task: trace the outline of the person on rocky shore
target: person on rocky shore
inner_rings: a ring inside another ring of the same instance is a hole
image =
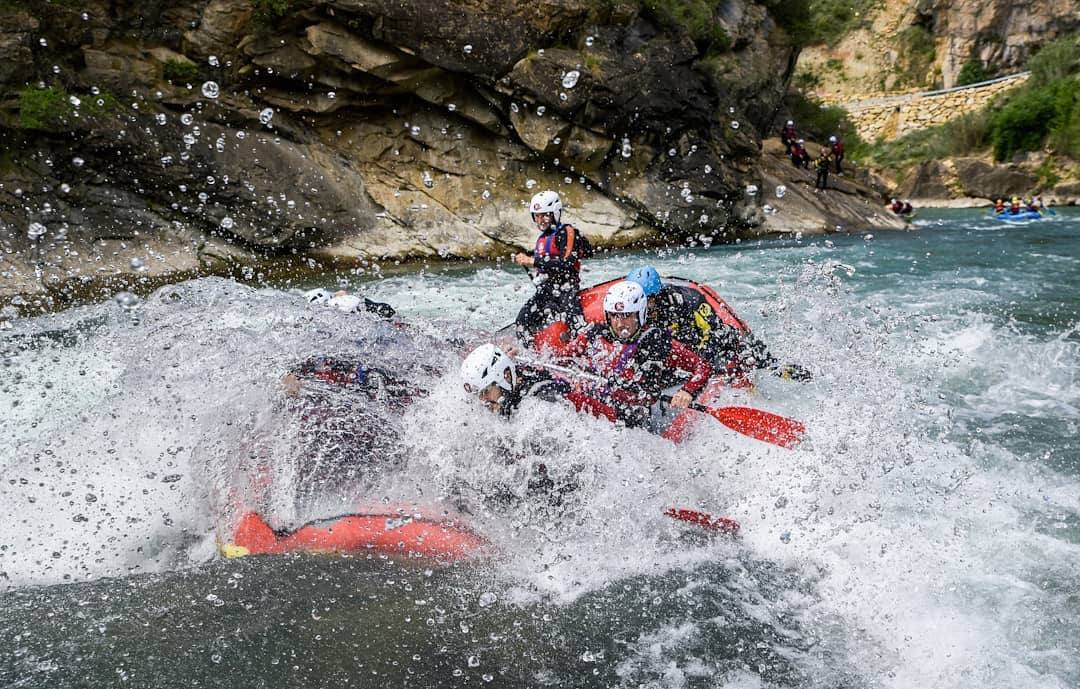
[[[591,247],[584,235],[571,225],[562,223],[562,202],[557,192],[544,191],[534,195],[530,202],[530,216],[540,233],[532,254],[518,253],[513,256],[514,262],[529,270],[537,291],[520,310],[515,322],[517,335],[522,341],[529,342],[535,334],[556,321],[564,321],[574,335],[587,324],[579,300],[581,259],[591,256]]]
[[[842,176],[843,173],[841,164],[844,157],[844,142],[836,135],[834,135],[829,137],[830,148],[833,160],[835,164],[835,173]]]
[[[794,166],[798,168],[809,169],[810,155],[805,146],[805,141],[799,138],[792,146],[789,154]]]
[[[827,186],[829,170],[832,160],[830,147],[822,147],[819,155],[815,162],[816,172],[815,193],[826,190]]]
[[[790,156],[792,151],[792,148],[798,139],[797,131],[794,124],[793,120],[787,120],[780,132],[780,139],[785,147],[785,153]]]

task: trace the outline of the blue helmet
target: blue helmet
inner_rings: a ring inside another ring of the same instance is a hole
[[[656,270],[651,266],[644,266],[630,271],[626,278],[629,281],[639,284],[642,288],[646,296],[653,296],[657,294],[661,291],[662,285],[660,277]]]

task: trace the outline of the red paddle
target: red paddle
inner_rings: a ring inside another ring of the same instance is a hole
[[[691,509],[671,507],[665,510],[664,514],[676,520],[696,525],[709,530],[721,532],[737,537],[740,527],[739,522],[727,517],[712,517],[709,513]]]
[[[783,447],[790,448],[797,444],[806,430],[802,422],[756,408],[732,406],[718,407],[709,407],[696,403],[690,403],[689,408],[709,415],[732,430],[756,439]],[[671,397],[664,397],[664,401],[670,401]]]
[[[689,408],[709,415],[732,430],[756,439],[786,448],[790,448],[797,444],[806,429],[802,422],[756,408],[732,406],[718,407],[709,407],[696,403],[690,403]],[[525,357],[518,356],[518,360],[528,364],[545,368],[573,377],[596,381],[603,381],[600,377],[586,372]],[[671,401],[670,395],[661,398],[667,402]]]

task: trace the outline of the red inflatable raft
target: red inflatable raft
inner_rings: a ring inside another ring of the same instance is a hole
[[[710,287],[681,277],[663,277],[662,283],[677,289],[700,294],[712,308],[719,320],[741,332],[749,332],[749,328],[735,313],[728,303]],[[604,323],[603,300],[608,290],[625,278],[616,278],[579,291],[579,297],[586,320],[590,323]],[[660,435],[676,444],[688,437],[700,418],[700,414],[692,411],[685,411],[674,418]],[[533,341],[533,347],[539,351],[559,348],[559,338],[569,329],[566,324],[559,321],[538,332]],[[707,405],[714,401],[724,387],[747,388],[753,386],[749,379],[743,378],[739,381],[722,383],[714,378],[698,396],[696,401]]]
[[[452,520],[433,520],[418,516],[395,514],[353,514],[312,521],[292,531],[275,531],[257,512],[249,512],[242,517],[230,542],[218,546],[226,557],[239,557],[254,554],[275,554],[299,551],[321,553],[375,553],[389,556],[422,558],[450,562],[474,557],[482,551],[486,541],[465,526]]]

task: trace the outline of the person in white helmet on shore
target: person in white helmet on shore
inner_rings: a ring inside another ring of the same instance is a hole
[[[514,255],[514,262],[526,268],[532,274],[536,292],[521,309],[515,321],[518,337],[528,344],[536,333],[556,321],[564,321],[575,334],[586,324],[579,299],[581,259],[591,256],[591,248],[587,239],[573,226],[562,222],[562,202],[557,192],[544,191],[534,195],[529,204],[530,216],[540,233],[532,254],[518,253]]]
[[[602,381],[592,381],[582,387],[585,394],[608,405],[619,420],[630,426],[645,426],[651,415],[651,409],[659,400],[674,371],[680,370],[690,375],[679,391],[672,396],[670,406],[676,409],[686,409],[714,373],[712,366],[689,348],[673,338],[667,329],[649,325],[647,316],[648,302],[642,287],[635,282],[623,281],[611,286],[604,298],[605,322],[591,326],[569,343],[560,354],[583,357],[585,367]]]

